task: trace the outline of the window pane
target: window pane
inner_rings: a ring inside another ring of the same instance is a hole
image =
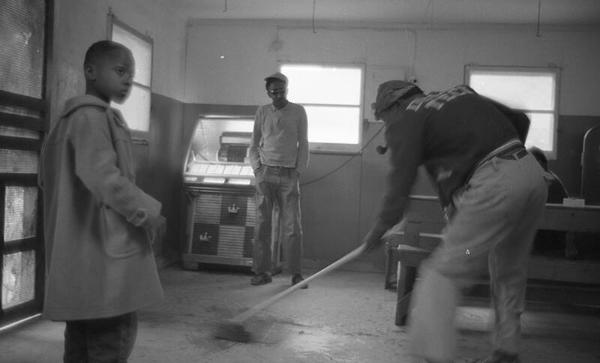
[[[2,291],[2,309],[6,309],[33,300],[35,296],[34,292],[35,286],[35,251],[25,251],[12,254],[3,255]]]
[[[554,127],[555,129],[554,115],[549,113],[526,113],[531,122],[526,142],[526,147],[536,146],[545,151],[553,151],[554,139]]]
[[[35,174],[37,173],[39,155],[34,151],[18,150],[0,149],[0,173]]]
[[[352,144],[359,144],[360,114],[360,107],[339,107],[317,106],[305,106],[307,114],[308,122],[308,138],[310,143],[329,143]]]
[[[7,242],[29,238],[36,236],[37,201],[38,189],[33,187],[7,186],[5,190],[4,231],[4,240]]]
[[[121,27],[117,24],[113,23],[113,30],[112,39],[117,42],[123,44],[131,50],[135,61],[135,74],[134,81],[145,86],[150,87],[151,83],[152,55],[152,44]]]
[[[122,105],[112,103],[112,106],[120,110],[129,128],[133,130],[144,131],[149,131],[150,109],[150,90],[133,84],[130,95]]]
[[[0,21],[0,89],[9,92],[41,99],[44,57],[44,49],[45,1],[14,0],[0,2],[0,13],[2,17]]]
[[[544,73],[524,71],[503,71],[475,70],[470,72],[470,78],[469,83],[472,88],[481,94],[503,103],[510,107],[525,110],[548,111],[554,111],[555,103],[556,75],[552,73]]]
[[[311,65],[283,65],[280,70],[288,77],[289,85],[288,98],[294,102],[304,104],[317,104],[360,105],[361,91],[361,78],[362,70],[358,68],[326,67]]]

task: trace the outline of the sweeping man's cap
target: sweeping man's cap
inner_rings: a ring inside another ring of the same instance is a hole
[[[418,93],[422,93],[421,89],[413,83],[399,80],[392,80],[383,83],[378,87],[378,91],[375,102],[372,106],[376,119],[380,119],[381,113],[400,100],[410,97]]]
[[[265,81],[269,81],[270,79],[274,79],[279,80],[283,82],[287,85],[288,81],[288,78],[283,74],[279,72],[277,72],[265,77]]]

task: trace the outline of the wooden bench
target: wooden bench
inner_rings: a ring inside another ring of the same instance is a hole
[[[446,223],[441,211],[439,203],[436,197],[422,196],[411,196],[403,227],[399,225],[391,230],[383,237],[386,251],[385,288],[390,290],[395,285],[397,292],[396,325],[405,325],[411,294],[419,265],[441,241],[441,231]],[[432,204],[438,205],[432,209]]]

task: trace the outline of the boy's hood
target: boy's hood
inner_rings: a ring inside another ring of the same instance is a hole
[[[110,108],[110,105],[102,100],[95,96],[86,94],[86,95],[77,96],[70,99],[66,102],[61,118],[66,117],[77,109],[84,106],[93,106],[101,108],[106,110]]]

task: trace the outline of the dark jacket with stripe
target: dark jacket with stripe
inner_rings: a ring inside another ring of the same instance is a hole
[[[453,193],[467,182],[477,163],[489,153],[510,140],[518,137],[524,142],[530,122],[523,113],[514,111],[505,106],[479,95],[468,86],[461,85],[442,92],[435,92],[412,99],[410,103],[398,102],[385,111],[384,118],[386,125],[385,137],[390,153],[391,169],[388,176],[388,186],[379,218],[379,223],[390,228],[401,219],[419,166],[424,165],[437,190],[443,207],[450,204]]]

